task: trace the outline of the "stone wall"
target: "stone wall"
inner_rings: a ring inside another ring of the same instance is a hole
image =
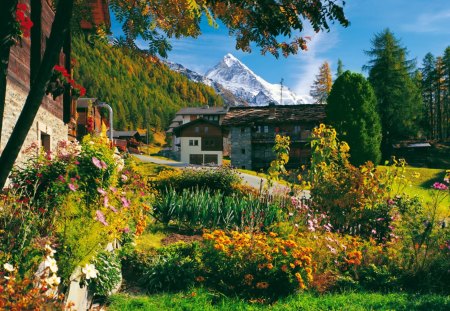
[[[231,166],[244,169],[252,169],[252,158],[251,127],[231,127]]]
[[[45,49],[45,45],[50,32],[54,14],[49,4],[51,2],[44,0],[40,0],[40,5],[31,6],[31,0],[23,0],[32,10],[36,10],[40,16],[40,29],[36,24],[33,29],[35,37],[33,39],[33,45],[40,42],[40,55],[31,54],[32,43],[30,38],[22,38],[22,42],[12,47],[9,61],[3,125],[1,136],[0,153],[2,152],[10,136],[26,100],[30,87],[30,79],[32,66],[38,66],[39,62],[37,58],[41,58]],[[47,149],[54,150],[58,141],[68,139],[68,128],[63,121],[63,101],[61,96],[54,100],[49,96],[44,96],[41,106],[25,141],[22,148],[28,147],[31,143],[36,142],[41,146],[45,146]],[[61,52],[59,62],[60,65],[65,63],[65,54]],[[33,67],[35,71],[38,68]]]
[[[49,112],[45,107],[41,106],[22,148],[23,149],[36,142],[42,147],[43,143],[41,139],[42,134],[47,139],[49,139],[50,150],[55,150],[58,141],[68,139],[68,130],[67,125],[64,125],[62,119]],[[29,91],[10,80],[8,80],[3,123],[2,137],[0,149],[0,153],[2,152],[10,136],[22,109]]]

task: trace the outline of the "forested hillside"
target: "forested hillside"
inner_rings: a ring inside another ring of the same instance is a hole
[[[208,105],[222,105],[223,101],[211,88],[205,85],[193,82],[181,74],[172,71],[166,66],[155,61],[151,58],[142,55],[130,54],[121,48],[111,46],[98,41],[93,45],[89,44],[82,37],[73,38],[73,53],[75,61],[74,76],[76,81],[85,87],[87,91],[86,97],[94,97],[111,104],[115,113],[114,118],[114,127],[119,130],[145,128],[148,122],[152,128],[163,129],[168,125],[176,111],[182,107]]]

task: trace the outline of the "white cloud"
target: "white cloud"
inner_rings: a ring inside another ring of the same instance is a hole
[[[292,75],[292,79],[296,80],[294,91],[299,95],[310,98],[309,94],[311,86],[315,78],[319,71],[319,68],[324,61],[328,61],[331,67],[331,61],[322,55],[327,51],[334,47],[338,42],[338,34],[334,31],[329,32],[322,32],[311,34],[311,40],[308,45],[308,50],[300,52],[294,57],[297,63],[296,68],[300,68],[299,72]]]
[[[450,33],[450,29],[449,25],[450,21],[450,10],[446,10],[439,12],[425,13],[421,14],[411,23],[406,24],[401,27],[406,31],[418,33],[441,33],[439,34],[446,33]]]

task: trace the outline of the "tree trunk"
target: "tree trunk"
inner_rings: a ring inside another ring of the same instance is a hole
[[[10,51],[11,45],[11,35],[13,28],[13,24],[15,21],[15,13],[18,1],[19,0],[2,0],[0,6],[0,149],[1,147],[1,143],[4,111],[6,94],[7,77],[9,60]]]
[[[44,96],[47,84],[51,77],[53,67],[57,62],[67,33],[70,29],[70,20],[72,16],[73,6],[74,0],[60,0],[57,5],[56,12],[51,31],[46,47],[43,58],[27,98],[25,104],[6,146],[0,157],[0,190],[4,187],[8,176],[11,170],[35,118]]]

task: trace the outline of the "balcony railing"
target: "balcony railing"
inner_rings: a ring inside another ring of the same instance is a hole
[[[291,142],[301,142],[305,141],[306,142],[311,135],[311,132],[307,130],[295,133],[283,132],[279,132],[278,134],[285,136],[289,136],[291,140]],[[252,133],[252,141],[257,143],[258,142],[273,142],[277,133],[272,132],[270,133],[261,133],[256,132]]]

